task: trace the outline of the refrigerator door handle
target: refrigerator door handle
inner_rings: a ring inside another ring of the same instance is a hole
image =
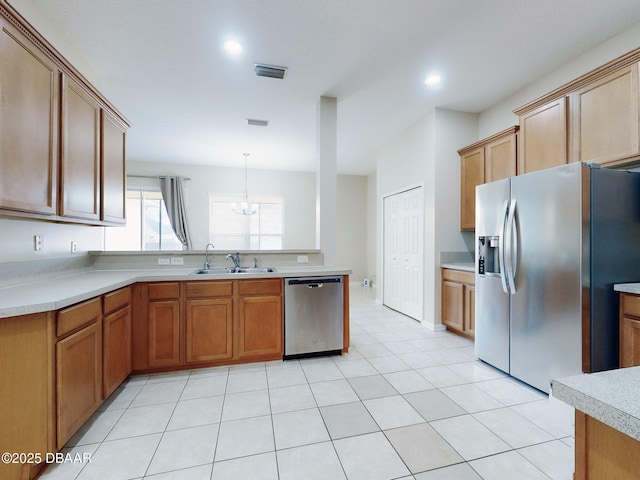
[[[505,233],[508,214],[509,208],[509,200],[506,200],[503,207],[503,212],[501,225],[499,235],[498,259],[500,268],[500,277],[502,285],[503,290],[505,293],[509,293],[509,288],[507,284],[506,272],[505,267],[505,248],[506,244],[505,239]]]
[[[517,227],[515,222],[516,206],[516,200],[512,199],[508,214],[506,231],[507,237],[504,242],[508,247],[505,256],[507,261],[506,270],[507,281],[510,293],[515,295],[516,291],[515,280],[517,273],[518,243],[518,236]]]

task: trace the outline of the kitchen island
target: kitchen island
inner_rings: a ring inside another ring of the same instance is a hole
[[[553,396],[575,408],[575,480],[628,480],[637,479],[640,469],[640,393],[640,367],[627,368],[590,374],[586,374],[552,380]]]

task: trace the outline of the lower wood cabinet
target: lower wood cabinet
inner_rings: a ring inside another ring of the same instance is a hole
[[[103,336],[103,395],[105,399],[126,379],[131,372],[131,286],[108,294],[104,296]]]
[[[223,280],[205,280],[178,282],[156,282],[143,284],[135,287],[138,292],[134,297],[133,350],[133,372],[152,372],[198,365],[216,365],[282,359],[283,353],[283,278],[263,279]]]
[[[185,312],[185,360],[187,364],[233,359],[233,281],[198,282],[187,282],[185,286],[186,293]]]
[[[442,322],[447,328],[470,338],[474,338],[475,331],[475,276],[474,272],[463,271],[443,268],[442,272],[441,301],[441,312]]]
[[[239,289],[238,356],[239,358],[260,357],[267,357],[272,359],[283,358],[283,298],[282,294],[283,284],[282,279],[270,279],[268,280],[246,281],[239,285]]]
[[[575,414],[575,465],[574,480],[634,480],[638,478],[638,458],[640,458],[640,442],[586,414],[576,409]]]
[[[47,452],[56,451],[54,404],[55,406],[55,312],[45,312],[0,319],[0,451],[39,454],[43,459]],[[40,467],[36,465],[14,463],[0,464],[0,479],[33,479]]]
[[[92,323],[67,337],[59,340],[56,345],[56,386],[57,408],[57,447],[61,448],[77,430],[95,411],[102,401],[102,320],[100,315],[96,318],[86,320]],[[59,313],[59,317],[64,315],[64,311]]]
[[[620,367],[640,366],[640,295],[620,293]]]
[[[148,284],[148,313],[147,318],[148,324],[148,367],[166,367],[179,366],[180,360],[180,284],[176,282],[164,282]]]

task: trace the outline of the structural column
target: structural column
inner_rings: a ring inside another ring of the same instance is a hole
[[[322,96],[318,104],[317,113],[317,158],[316,181],[316,247],[322,251],[325,265],[335,265],[336,259],[336,248],[337,203],[336,199],[337,195],[337,99],[333,97],[326,97]]]

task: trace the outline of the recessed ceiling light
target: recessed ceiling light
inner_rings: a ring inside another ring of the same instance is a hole
[[[433,86],[437,85],[441,82],[441,78],[439,75],[435,74],[430,74],[432,75],[427,76],[424,82],[426,86]]]
[[[224,47],[225,51],[231,55],[239,55],[243,52],[243,48],[241,44],[238,42],[234,40],[228,40],[224,43]]]

